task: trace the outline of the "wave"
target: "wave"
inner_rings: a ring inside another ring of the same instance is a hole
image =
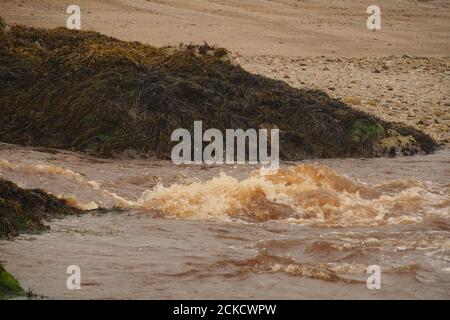
[[[338,174],[327,167],[314,164],[304,164],[281,169],[275,174],[265,175],[258,171],[253,172],[250,176],[241,181],[223,173],[207,181],[198,181],[188,184],[174,184],[170,186],[158,185],[152,190],[145,191],[135,205],[141,208],[150,208],[158,210],[169,217],[195,219],[229,220],[236,219],[252,222],[262,222],[274,220],[282,220],[294,223],[327,226],[369,226],[421,222],[428,215],[448,216],[450,201],[448,189],[437,188],[434,184],[410,180],[402,180],[369,186]]]
[[[376,226],[409,223],[419,223],[426,219],[447,221],[450,205],[450,187],[427,182],[412,180],[397,180],[379,184],[365,184],[337,173],[325,166],[314,164],[304,164],[286,167],[271,174],[256,170],[243,179],[239,180],[224,173],[205,181],[188,179],[168,186],[158,183],[153,189],[144,191],[133,200],[104,188],[101,183],[91,180],[76,172],[53,165],[39,164],[16,164],[0,159],[0,169],[19,173],[28,179],[29,175],[38,175],[39,179],[56,177],[75,184],[77,188],[69,188],[71,194],[56,194],[57,197],[66,197],[71,205],[81,210],[94,210],[100,208],[114,208],[159,211],[164,217],[171,218],[230,221],[235,220],[254,223],[276,220],[292,223],[328,227]],[[114,182],[114,189],[127,191],[128,185],[124,177]],[[51,192],[57,190],[59,181],[52,180],[50,184],[54,190],[45,190]]]
[[[122,197],[101,187],[101,184],[95,181],[87,179],[80,174],[69,169],[65,169],[55,165],[37,164],[30,164],[20,165],[14,164],[4,159],[0,159],[0,169],[4,169],[15,172],[31,175],[37,175],[52,176],[69,180],[90,189],[98,194],[95,198],[102,197],[109,199],[111,203],[111,207],[118,208],[129,208],[133,206],[133,202]],[[85,202],[80,200],[74,195],[59,195],[58,193],[57,198],[66,198],[68,204],[76,208],[85,211],[100,209],[102,201],[98,199]],[[75,193],[78,190],[74,190]]]

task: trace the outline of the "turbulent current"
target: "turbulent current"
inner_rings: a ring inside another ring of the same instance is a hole
[[[49,297],[80,298],[385,298],[450,298],[450,150],[443,150],[433,155],[390,159],[341,159],[313,162],[284,163],[277,173],[265,176],[254,166],[176,166],[167,161],[135,160],[105,160],[60,150],[24,148],[3,144],[0,148],[0,177],[10,180],[25,188],[39,187],[59,197],[68,199],[70,204],[85,211],[82,215],[52,221],[50,232],[37,235],[24,235],[14,242],[0,242],[0,251],[10,270],[28,287]],[[65,287],[65,271],[68,265],[79,265],[83,271],[82,290],[72,292]],[[376,265],[381,268],[381,290],[367,290],[367,266]]]

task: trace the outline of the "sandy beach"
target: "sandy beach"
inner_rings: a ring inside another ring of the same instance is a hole
[[[369,31],[366,26],[368,1],[283,0],[265,1],[214,0],[208,1],[159,0],[155,1],[140,0],[132,1],[124,0],[102,1],[80,0],[75,3],[81,7],[83,30],[94,30],[124,40],[139,41],[159,46],[163,45],[194,42],[199,43],[206,41],[211,44],[216,44],[243,55],[278,55],[286,57],[311,56],[333,56],[346,57],[399,55],[408,54],[422,56],[447,56],[450,51],[449,37],[450,27],[450,5],[449,1],[380,0],[375,3],[381,8],[382,20],[382,29],[378,32]],[[36,0],[3,0],[0,5],[3,17],[9,22],[51,28],[65,25],[68,15],[66,11],[68,4],[55,0],[40,1]]]

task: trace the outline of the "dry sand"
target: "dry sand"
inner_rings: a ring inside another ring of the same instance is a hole
[[[82,11],[82,29],[93,30],[125,40],[135,40],[156,45],[172,45],[192,42],[199,43],[203,41],[225,47],[236,53],[239,63],[247,70],[285,81],[293,86],[323,89],[333,97],[340,98],[359,109],[370,112],[387,120],[399,121],[418,127],[443,143],[450,142],[450,0],[421,1],[409,0],[381,0],[374,2],[381,7],[382,29],[374,32],[366,28],[367,8],[373,1],[277,0],[270,1],[252,0],[189,0],[114,0],[110,1],[76,0]],[[18,23],[34,26],[52,27],[65,26],[68,15],[66,10],[69,3],[56,0],[1,0],[0,13],[8,23]]]
[[[375,1],[347,0],[332,1],[334,0],[275,0],[271,1],[251,0],[152,0],[78,0],[69,2],[57,0],[1,0],[0,5],[1,15],[9,22],[48,27],[65,26],[67,16],[66,11],[68,4],[78,4],[82,9],[82,28],[93,30],[126,40],[136,40],[158,45],[205,41],[223,46],[246,55],[318,56],[323,55],[351,56],[372,55],[401,55],[407,53],[417,55],[435,56],[448,55],[450,51],[450,1],[379,0]],[[375,3],[380,6],[382,17],[382,30],[378,32],[369,31],[366,26],[366,10],[369,5]]]

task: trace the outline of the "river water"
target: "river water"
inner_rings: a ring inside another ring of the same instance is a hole
[[[339,159],[282,163],[282,168],[275,175],[262,175],[256,166],[175,166],[170,161],[131,159],[100,159],[77,153],[50,149],[36,149],[0,144],[0,177],[10,180],[25,188],[41,188],[84,210],[83,214],[50,221],[51,231],[38,234],[26,234],[13,241],[0,241],[0,253],[8,268],[26,287],[49,298],[78,299],[82,298],[191,299],[231,298],[264,299],[336,298],[352,299],[405,298],[450,298],[450,150],[446,149],[427,156],[369,159]],[[68,290],[66,286],[68,265],[78,265],[81,270],[81,290]],[[367,288],[367,267],[374,265],[381,269],[381,289],[372,291]]]

